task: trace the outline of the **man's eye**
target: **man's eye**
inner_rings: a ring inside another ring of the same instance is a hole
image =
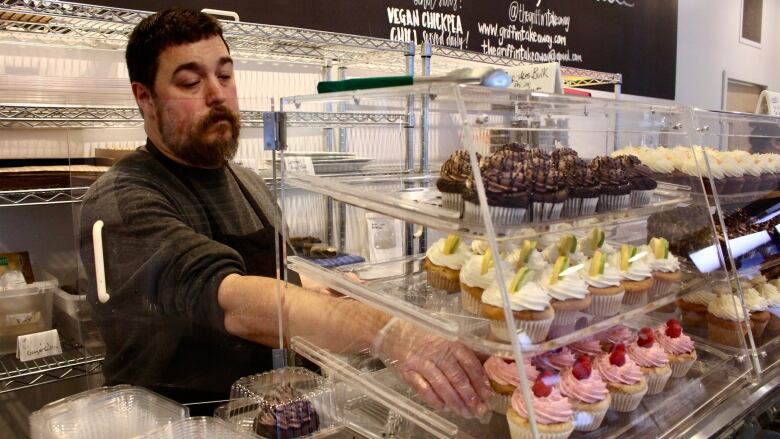
[[[230,80],[232,77],[232,75],[221,75],[218,77],[222,80]]]
[[[198,85],[200,81],[196,81],[194,82],[186,83],[182,84],[183,87],[188,88],[192,88]]]

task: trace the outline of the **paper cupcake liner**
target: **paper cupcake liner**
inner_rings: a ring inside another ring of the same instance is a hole
[[[622,195],[605,195],[600,195],[597,210],[600,212],[606,212],[622,210],[628,208],[630,204],[630,194]]]
[[[672,370],[671,377],[674,378],[681,378],[686,376],[689,371],[696,360],[692,359],[682,362],[670,362],[670,366]]]
[[[441,192],[442,202],[442,207],[446,209],[454,210],[462,213],[464,205],[464,202],[461,193],[449,193]]]
[[[532,430],[529,423],[527,427],[518,425],[508,419],[508,421],[511,439],[533,439],[534,437]],[[572,428],[561,432],[551,433],[540,432],[538,439],[565,439],[569,437],[574,430],[573,423],[572,424]]]
[[[456,292],[460,290],[460,283],[458,278],[451,279],[439,273],[431,271],[427,271],[427,280],[430,285],[435,288],[444,290],[450,293]]]
[[[562,203],[562,207],[561,216],[565,218],[570,218],[578,216],[581,209],[582,198],[570,198]]]
[[[555,203],[533,202],[532,204],[531,217],[533,222],[539,222],[558,219],[560,218],[563,207],[563,203]]]
[[[611,400],[610,409],[616,412],[623,413],[633,412],[639,405],[647,391],[646,389],[636,393],[610,392]]]
[[[501,414],[506,414],[507,408],[511,401],[512,394],[505,395],[495,392],[493,396],[489,401],[489,405],[492,411]]]
[[[549,332],[553,318],[544,320],[525,320],[515,319],[516,327],[519,331],[519,337],[523,338],[527,335],[532,343],[539,343],[545,340]],[[511,339],[506,321],[502,320],[490,320],[491,333],[496,337],[504,341],[511,341]]]
[[[560,219],[562,214],[562,210],[563,206],[562,203],[555,203],[553,206],[552,213],[549,219],[553,220]]]
[[[644,291],[631,293],[627,292],[624,295],[622,303],[624,304],[633,306],[638,305],[643,305],[647,303],[648,295],[647,289]]]
[[[461,302],[463,310],[470,313],[475,315],[479,315],[481,306],[481,300],[477,299],[467,292],[461,290]]]
[[[739,326],[733,329],[729,329],[707,322],[709,339],[717,343],[734,347],[742,347],[741,340],[745,338],[746,333],[740,331]]]
[[[622,291],[621,293],[607,296],[591,295],[592,301],[589,307],[584,311],[595,316],[608,317],[615,315],[620,311],[621,305],[625,294]]]
[[[640,207],[645,206],[650,204],[654,190],[635,190],[630,193],[630,207]]]
[[[523,208],[515,208],[496,206],[488,206],[491,217],[494,223],[503,224],[514,224],[524,222],[527,209]],[[481,210],[479,205],[467,201],[464,204],[464,219],[475,222],[482,222]]]
[[[650,299],[653,300],[659,299],[669,294],[675,282],[662,281],[656,278],[655,278],[653,284],[648,293]]]
[[[681,309],[681,316],[682,322],[684,326],[699,327],[707,327],[706,312],[704,314],[696,311]]]
[[[574,323],[566,325],[556,325],[554,320],[548,334],[548,338],[554,339],[570,334],[576,330]],[[556,316],[557,318],[557,311]]]
[[[665,386],[672,374],[671,368],[669,371],[663,374],[658,374],[654,373],[645,375],[645,378],[648,386],[647,395],[655,395],[663,391]]]
[[[560,311],[556,309],[554,318],[552,324],[554,326],[567,326],[571,325],[573,326],[576,321],[579,311],[571,310]]]
[[[583,198],[582,201],[579,213],[579,215],[591,215],[596,213],[599,200],[598,196],[591,198]]]
[[[763,334],[769,322],[769,320],[763,322],[759,322],[755,320],[751,320],[751,332],[753,333],[753,337],[756,338],[760,338]]]
[[[610,406],[607,406],[598,411],[574,410],[574,417],[575,431],[582,431],[586,432],[593,431],[599,428]]]

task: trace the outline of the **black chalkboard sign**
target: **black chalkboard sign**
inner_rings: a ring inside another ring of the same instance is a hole
[[[600,71],[623,74],[623,93],[670,99],[675,97],[676,50],[677,42],[677,0],[382,0],[316,0],[312,1],[290,0],[167,0],[164,5],[237,11],[243,21],[305,28],[360,35],[403,40],[429,41],[436,44],[538,62],[559,61],[564,65]],[[93,0],[89,3],[153,11],[161,8],[158,0]]]

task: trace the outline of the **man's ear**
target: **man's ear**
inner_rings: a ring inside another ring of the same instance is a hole
[[[139,82],[132,82],[131,86],[137,105],[144,116],[151,116],[155,115],[155,110],[152,92],[144,85]]]

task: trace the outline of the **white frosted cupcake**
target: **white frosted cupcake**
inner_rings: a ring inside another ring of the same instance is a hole
[[[481,299],[483,292],[495,281],[496,275],[495,262],[491,252],[488,249],[487,253],[470,257],[460,271],[459,277],[460,283],[462,308],[467,312],[478,315],[480,313]],[[499,258],[504,276],[513,276],[514,272],[509,264]]]
[[[719,296],[713,301],[709,303],[707,316],[708,332],[709,339],[717,343],[734,347],[741,347],[745,337],[750,327],[750,318],[745,312],[738,298],[730,294],[724,294]]]
[[[620,269],[621,281],[621,285],[625,291],[623,299],[623,304],[630,305],[642,305],[647,303],[648,294],[654,283],[650,267],[641,259],[636,259],[636,249],[631,246],[624,245],[619,252],[612,255],[612,265]]]
[[[649,298],[652,300],[658,299],[669,294],[675,284],[679,284],[682,278],[682,274],[678,258],[669,251],[669,246],[668,241],[663,238],[653,238],[648,246],[642,246],[639,252],[647,252],[645,261],[652,271],[652,275],[654,282],[649,292]]]
[[[619,271],[608,263],[606,255],[600,251],[596,251],[593,258],[586,262],[584,268],[580,272],[582,278],[588,286],[588,290],[592,300],[590,306],[585,310],[590,314],[602,317],[608,317],[617,314],[620,310],[621,305],[624,295],[624,290],[621,284],[621,277]]]
[[[427,275],[428,282],[431,286],[453,293],[460,290],[459,274],[462,267],[472,254],[468,246],[462,243],[459,237],[455,235],[449,235],[447,238],[441,239],[434,243],[428,250],[423,265]]]
[[[714,301],[717,297],[713,292],[706,288],[699,288],[677,300],[677,306],[681,311],[682,321],[686,327],[707,327],[707,308],[710,303]]]
[[[541,283],[547,290],[552,299],[551,304],[555,311],[555,317],[552,326],[570,326],[574,324],[578,314],[588,308],[592,302],[587,285],[577,272],[561,275],[569,271],[568,260],[565,256],[561,256],[557,262],[542,274]]]
[[[767,326],[766,330],[773,333],[780,332],[780,291],[773,285],[769,283],[766,283],[758,287],[759,293],[766,299],[768,307],[768,311],[770,315],[770,319]]]
[[[521,339],[526,343],[538,343],[544,341],[548,333],[554,317],[554,311],[550,303],[551,298],[544,288],[537,283],[529,280],[534,274],[529,270],[523,268],[516,273],[515,277],[506,283],[506,287],[509,294],[509,305],[515,320],[516,327],[520,332]],[[511,341],[503,309],[504,305],[498,283],[494,282],[482,295],[482,301],[481,314],[490,320],[491,335],[503,341]]]
[[[751,330],[755,338],[758,338],[762,336],[770,320],[770,314],[768,310],[768,302],[763,296],[759,294],[757,290],[753,288],[743,289],[743,296],[745,304],[749,311],[749,315],[751,326]]]

